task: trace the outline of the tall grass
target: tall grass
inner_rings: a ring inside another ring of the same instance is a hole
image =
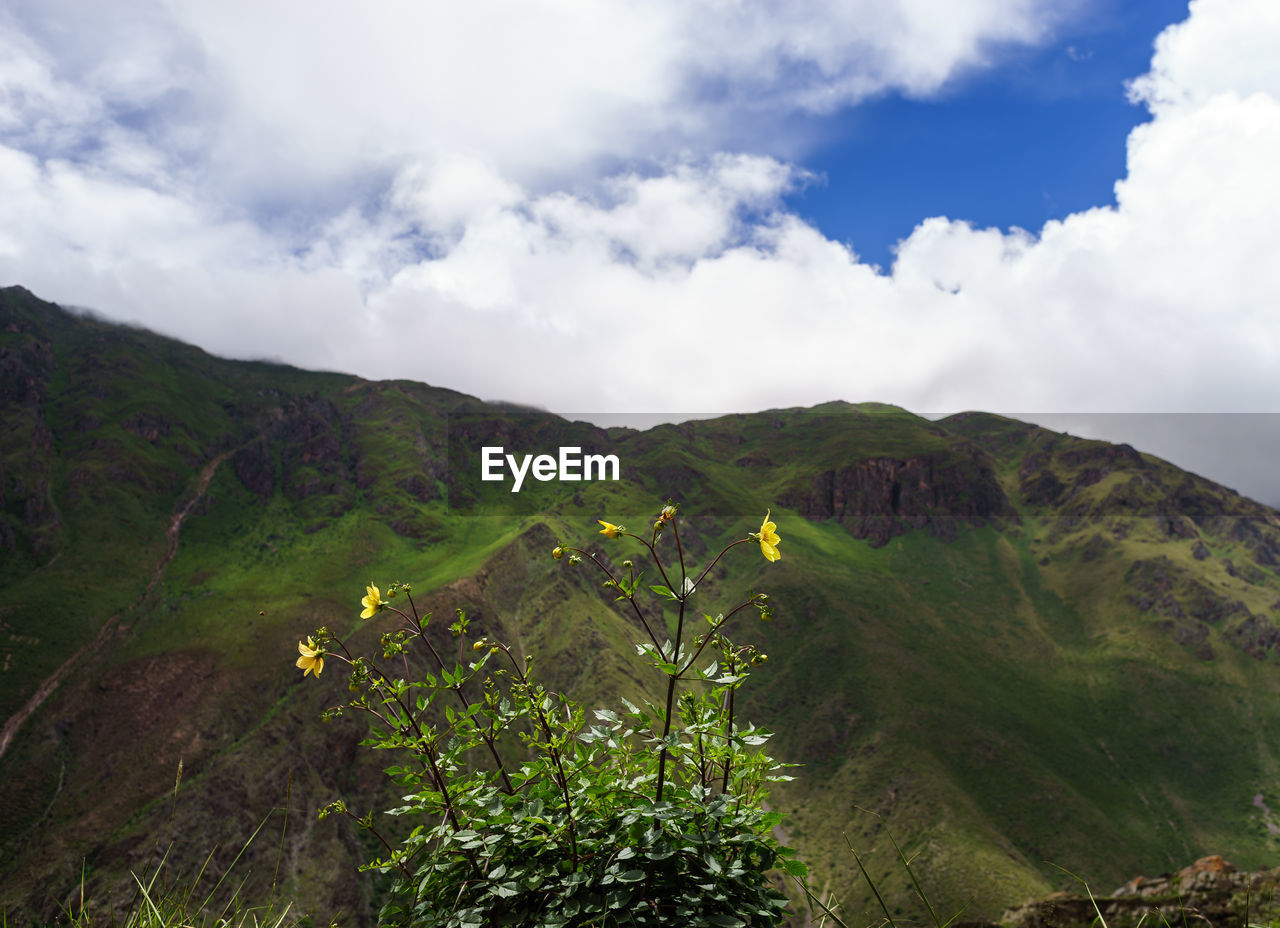
[[[71,928],[302,928],[311,924],[308,917],[296,914],[293,902],[279,898],[277,881],[273,880],[271,898],[264,904],[248,904],[241,895],[247,872],[227,897],[223,888],[229,886],[237,865],[266,825],[272,813],[263,818],[220,877],[211,881],[206,876],[217,848],[211,849],[192,878],[172,873],[169,861],[178,796],[183,774],[183,762],[179,761],[174,784],[169,825],[169,845],[151,871],[130,872],[134,884],[128,905],[117,909],[109,896],[104,907],[86,898],[85,876],[82,868],[78,900],[68,905],[55,925]],[[288,801],[282,824],[276,866],[277,880],[288,821]],[[10,928],[7,913],[0,913],[0,928]],[[291,799],[292,776],[290,772],[288,792]]]
[[[242,881],[220,905],[215,900],[233,872],[235,865],[259,832],[255,831],[224,875],[210,885],[204,876],[215,851],[210,851],[194,878],[170,881],[167,852],[151,873],[131,873],[135,888],[128,904],[121,912],[108,901],[103,910],[86,900],[84,881],[82,877],[78,905],[70,905],[56,924],[73,928],[219,928],[298,928],[309,921],[294,913],[294,903],[274,897],[264,904],[248,904],[241,896]],[[8,928],[7,917],[2,928]]]
[[[945,919],[943,919],[925,891],[908,857],[890,829],[880,821],[914,892],[928,917],[928,923],[935,928],[949,928],[963,914],[963,908]],[[844,839],[859,870],[866,881],[883,914],[883,924],[893,928],[900,928],[901,917],[896,918],[886,902],[880,889],[865,865],[863,860],[846,835]],[[815,905],[820,910],[819,923],[824,924],[828,918],[841,928],[851,928],[838,913],[841,905],[830,895],[825,899],[815,895],[805,880],[796,880],[797,884],[807,898],[811,908]],[[924,924],[924,919],[913,919],[905,924]],[[858,810],[882,819],[877,813],[864,809]]]

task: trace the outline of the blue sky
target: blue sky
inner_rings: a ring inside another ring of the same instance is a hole
[[[917,99],[893,92],[819,121],[823,142],[804,158],[805,166],[823,179],[788,198],[790,207],[817,224],[827,235],[848,243],[866,261],[890,268],[896,243],[907,238],[922,218],[938,214],[967,220],[978,226],[1038,230],[1045,222],[1096,206],[1115,205],[1114,182],[1125,174],[1125,141],[1132,128],[1151,117],[1147,109],[1127,98],[1126,83],[1148,71],[1156,37],[1167,27],[1187,18],[1186,0],[1137,0],[1122,4],[1097,4],[1058,29],[1052,40],[1039,46],[1002,49],[998,66],[961,77],[935,95]]]
[[[1280,412],[1280,261],[1280,4],[1272,0],[743,0],[595,0],[352,5],[344,0],[311,0],[304,18],[291,0],[0,0],[0,282],[152,328],[226,356],[268,358],[375,378],[411,378],[482,396],[595,415],[712,413],[871,400],[936,414],[972,408],[1023,414],[1264,414]]]

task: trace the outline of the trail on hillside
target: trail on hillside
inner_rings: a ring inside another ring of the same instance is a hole
[[[76,651],[45,680],[32,696],[5,724],[0,733],[0,758],[4,755],[15,736],[25,722],[56,689],[68,672],[87,652],[100,646],[113,630],[124,613],[117,613],[108,619],[93,640]],[[166,550],[153,572],[144,591],[126,612],[130,612],[140,607],[155,589],[166,567],[177,553],[181,526],[192,509],[203,497],[218,467],[240,448],[234,448],[215,457],[204,466],[196,480],[194,492],[185,504],[175,513],[166,533]]]

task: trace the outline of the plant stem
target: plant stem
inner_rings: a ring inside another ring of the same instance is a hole
[[[687,575],[684,554],[682,544],[680,540],[678,528],[678,519],[672,519],[671,522],[673,533],[676,541],[677,549],[681,570],[681,576],[682,592]]]
[[[650,639],[665,661],[666,656],[660,643],[654,634],[643,613],[640,609],[633,596],[626,597],[627,598]],[[589,559],[616,585],[617,581],[612,572],[593,555],[582,549],[565,546],[564,550],[575,552]],[[614,587],[621,590],[620,586]]]
[[[357,823],[357,825],[373,834],[383,845],[391,856],[395,856],[395,851],[382,835],[371,825],[366,827],[363,821],[353,813],[343,807],[342,813]],[[395,865],[404,873],[406,878],[412,879],[412,875],[402,860]]]
[[[653,542],[649,541],[638,535],[627,533],[626,534],[639,540],[648,550],[653,561],[662,576],[664,582],[668,588],[672,588],[671,582],[665,570],[665,568],[658,556]]]
[[[733,751],[732,734],[733,730],[734,700],[736,689],[735,684],[729,684],[729,688],[726,698],[727,707],[725,729],[726,755],[723,768],[722,793],[728,793],[729,778]],[[728,667],[730,677],[735,673],[735,662],[730,658]]]
[[[695,581],[695,587],[700,584],[706,576],[714,567],[727,551],[738,545],[746,543],[752,540],[750,537],[728,544],[705,569],[701,573]]]
[[[561,790],[567,816],[572,858],[576,869],[579,858],[577,846],[575,821],[569,788],[560,752],[555,743],[548,720],[540,702],[536,700],[534,691],[525,672],[518,664],[506,646],[498,645],[508,656],[535,709],[539,723],[547,740],[547,748],[557,769],[557,780]]]
[[[494,761],[503,784],[503,791],[509,795],[514,795],[514,790],[492,736],[481,731],[477,728]],[[415,620],[411,628],[429,649],[441,671],[445,673],[445,665],[443,659],[428,637],[420,620]],[[464,708],[469,708],[470,702],[462,690],[462,684],[451,684],[450,689],[454,691]],[[405,593],[415,617],[419,614],[410,594]]]
[[[422,752],[428,763],[433,777],[444,801],[447,818],[455,831],[461,830],[453,805],[452,799],[448,791],[445,779],[435,760],[431,745],[424,745]]]
[[[679,671],[680,677],[688,671],[701,653],[719,630],[738,612],[752,604],[755,600],[747,600],[722,617],[703,637],[703,641],[693,653],[685,665]]]
[[[668,749],[666,740],[670,732],[672,722],[674,695],[678,681],[684,670],[678,670],[673,674],[668,674],[668,683],[664,724],[659,759],[659,764],[655,802],[661,802],[664,789]],[[675,664],[680,654],[686,605],[685,599],[680,600],[677,628],[671,663]]]

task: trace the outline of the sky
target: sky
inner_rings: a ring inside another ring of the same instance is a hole
[[[1280,280],[1280,4],[1272,0],[742,0],[378,2],[251,0],[0,0],[0,283],[178,337],[226,357],[275,359],[377,379],[404,378],[577,414],[731,412],[841,400],[890,402],[924,414],[976,409],[1105,423],[1164,421],[1148,449],[1271,502],[1280,502],[1280,477],[1267,477],[1277,429],[1278,398]],[[1236,423],[1250,450],[1223,453],[1222,423]]]

